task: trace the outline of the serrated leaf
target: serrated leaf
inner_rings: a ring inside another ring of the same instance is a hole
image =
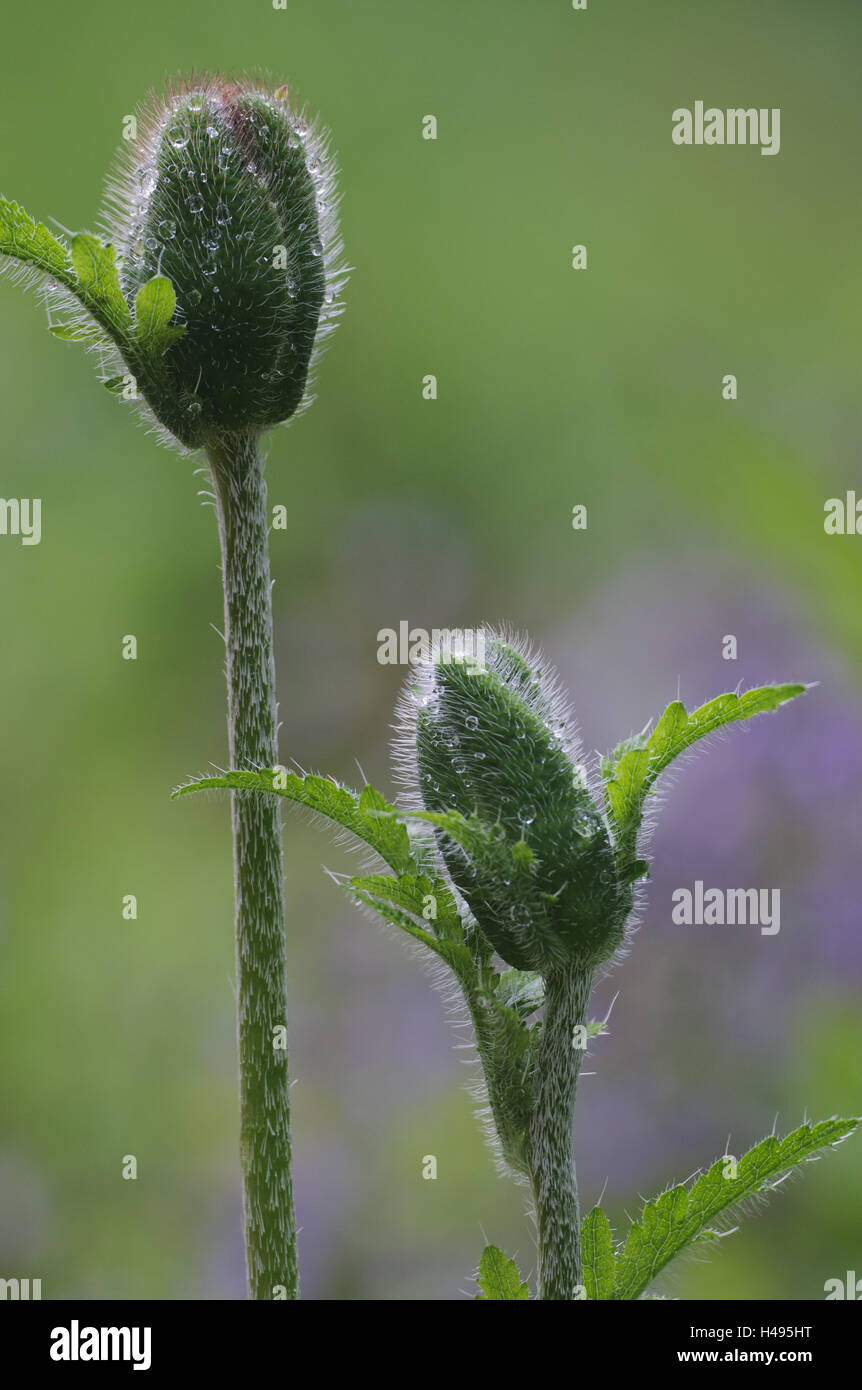
[[[94,313],[97,309],[100,321],[108,324],[124,337],[131,323],[131,314],[120,287],[116,257],[113,247],[102,242],[91,233],[80,233],[73,238],[71,247],[72,261],[77,277],[76,294]]]
[[[622,866],[633,877],[641,877],[646,870],[646,861],[634,861],[637,837],[645,802],[659,777],[669,764],[699,740],[732,723],[777,709],[780,705],[804,693],[806,687],[800,683],[759,687],[739,695],[729,693],[718,696],[689,714],[681,702],[672,702],[665,710],[651,734],[644,733],[624,742],[602,764],[609,815]]]
[[[612,1300],[615,1296],[615,1265],[616,1257],[612,1229],[605,1213],[600,1206],[595,1206],[584,1220],[581,1227],[582,1277],[588,1300]]]
[[[639,1298],[659,1272],[686,1247],[701,1239],[713,1239],[723,1233],[712,1226],[718,1217],[726,1219],[731,1210],[752,1195],[765,1194],[775,1188],[793,1168],[811,1159],[818,1151],[839,1143],[856,1128],[857,1119],[834,1118],[817,1124],[804,1124],[783,1139],[770,1135],[736,1162],[736,1177],[724,1177],[730,1171],[726,1158],[717,1161],[689,1187],[677,1186],[645,1204],[639,1221],[631,1226],[623,1249],[617,1255],[614,1299],[631,1300]]]
[[[476,1301],[524,1301],[529,1299],[528,1285],[522,1281],[514,1261],[510,1259],[496,1246],[487,1246],[480,1259],[477,1280],[481,1291],[477,1296]]]
[[[16,203],[0,198],[0,255],[5,255],[31,265],[68,285],[73,284],[74,276],[71,258],[67,249],[43,224],[37,222],[22,208]]]
[[[232,771],[221,776],[197,779],[174,790],[174,797],[211,789],[223,789],[275,793],[328,818],[365,844],[398,874],[417,870],[417,862],[406,827],[399,818],[400,813],[373,787],[366,786],[360,794],[327,778],[312,775],[304,776],[272,770],[258,772]]]
[[[385,897],[395,905],[417,917],[435,935],[459,943],[463,940],[462,921],[451,893],[445,882],[438,877],[432,878],[425,874],[403,874],[396,877],[385,875],[374,875],[351,879],[350,884]],[[430,909],[430,915],[426,915],[426,909]]]
[[[473,959],[467,947],[452,934],[460,928],[460,917],[456,924],[449,918],[435,921],[433,931],[423,917],[423,908],[428,895],[434,896],[432,882],[423,876],[405,875],[395,877],[388,875],[369,875],[351,878],[346,886],[353,897],[373,908],[392,924],[400,928],[433,951],[450,966],[459,978],[468,983],[474,972]]]
[[[130,312],[120,288],[114,251],[87,232],[73,237],[70,251],[42,224],[37,222],[16,203],[0,198],[0,254],[22,262],[51,277],[73,293],[99,326],[124,350],[129,347]],[[57,331],[54,336],[68,336]]]
[[[139,348],[145,354],[159,359],[171,344],[185,332],[185,325],[172,325],[170,321],[176,309],[176,295],[172,282],[165,276],[155,276],[140,287],[135,298],[135,333]]]

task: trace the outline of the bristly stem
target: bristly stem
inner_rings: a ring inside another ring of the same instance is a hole
[[[534,1101],[528,1141],[529,1164],[537,1227],[539,1264],[538,1297],[544,1300],[573,1300],[581,1280],[579,1203],[572,1145],[573,1121],[577,1082],[585,1049],[576,1045],[575,1027],[586,1024],[593,972],[564,967],[546,976],[544,1017],[534,1082]]]
[[[244,1217],[249,1297],[256,1300],[299,1297],[292,1171],[289,1078],[286,1042],[287,1005],[282,825],[279,797],[232,793],[241,1145],[244,1193]],[[208,449],[217,498],[224,592],[230,765],[242,769],[270,768],[278,764],[276,700],[266,494],[262,457],[256,437],[232,434]]]

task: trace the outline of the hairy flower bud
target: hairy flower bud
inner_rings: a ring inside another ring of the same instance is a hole
[[[314,356],[339,307],[335,299],[345,279],[339,265],[334,174],[327,137],[289,104],[286,87],[271,91],[260,84],[204,78],[170,92],[139,119],[138,134],[123,156],[123,169],[109,182],[108,232],[121,258],[120,281],[126,302],[134,305],[138,291],[155,277],[167,277],[177,297],[173,323],[184,330],[166,350],[157,379],[142,383],[144,395],[160,422],[188,447],[206,445],[225,433],[258,433],[290,418],[303,402]]]
[[[492,947],[511,967],[549,972],[568,963],[587,970],[611,955],[621,940],[632,893],[619,881],[607,827],[587,784],[568,708],[560,695],[556,676],[523,645],[488,631],[481,670],[458,634],[452,634],[411,677],[401,703],[403,767],[426,812],[456,812],[474,823],[479,833],[454,825],[454,836],[443,826],[436,832],[448,873]]]

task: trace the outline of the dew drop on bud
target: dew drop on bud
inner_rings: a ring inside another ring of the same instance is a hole
[[[169,129],[168,134],[168,138],[171,144],[176,148],[181,149],[188,145],[190,138],[190,130],[188,124],[182,121],[176,121]]]

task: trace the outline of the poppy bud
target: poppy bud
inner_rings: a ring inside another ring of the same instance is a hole
[[[290,106],[286,87],[272,91],[259,84],[204,78],[167,93],[139,120],[139,134],[123,155],[122,168],[109,182],[108,230],[121,259],[120,282],[125,300],[132,306],[140,289],[157,276],[170,280],[177,301],[172,323],[183,329],[164,354],[158,379],[141,383],[146,399],[159,421],[188,447],[200,447],[227,433],[258,433],[290,418],[304,401],[310,366],[338,310],[336,298],[345,277],[340,269],[333,165],[328,152],[328,137]]]
[[[412,675],[401,702],[404,769],[426,813],[457,812],[473,824],[451,835],[443,823],[435,831],[448,873],[493,949],[512,967],[548,973],[567,964],[588,970],[610,956],[621,941],[632,894],[619,880],[607,827],[589,788],[568,709],[559,692],[557,676],[526,647],[494,632],[484,633],[484,660],[478,664],[459,634],[451,634]]]

